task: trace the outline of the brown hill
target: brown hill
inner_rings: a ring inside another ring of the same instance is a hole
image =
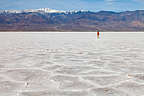
[[[144,31],[144,11],[142,10],[138,10],[136,11],[132,11],[120,12],[102,11],[99,12],[81,11],[70,13],[72,12],[62,13],[46,13],[36,12],[18,13],[8,13],[4,12],[0,13],[0,31],[98,31],[96,30],[105,31]]]

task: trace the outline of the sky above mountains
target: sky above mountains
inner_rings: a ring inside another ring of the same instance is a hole
[[[102,10],[111,11],[119,11],[136,10],[144,10],[144,0],[0,0],[0,10],[17,9],[17,10],[30,9],[44,8],[48,8],[60,10],[66,10],[64,11],[73,10],[85,10],[98,11]]]

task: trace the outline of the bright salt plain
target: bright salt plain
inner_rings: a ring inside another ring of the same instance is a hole
[[[101,33],[100,39],[97,39],[96,33],[0,33],[0,96],[144,96],[144,33],[129,33]]]

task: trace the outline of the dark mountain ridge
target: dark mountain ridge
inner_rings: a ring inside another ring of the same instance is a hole
[[[144,31],[144,10],[138,10],[134,11],[116,12],[108,11],[104,11],[96,12],[86,11],[68,12],[64,12],[56,13],[58,12],[53,13],[39,12],[23,12],[19,13],[1,12],[0,15],[0,31],[98,31],[96,30],[105,31]]]

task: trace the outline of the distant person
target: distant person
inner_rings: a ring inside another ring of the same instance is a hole
[[[97,37],[98,39],[100,34],[98,30],[97,32]]]

